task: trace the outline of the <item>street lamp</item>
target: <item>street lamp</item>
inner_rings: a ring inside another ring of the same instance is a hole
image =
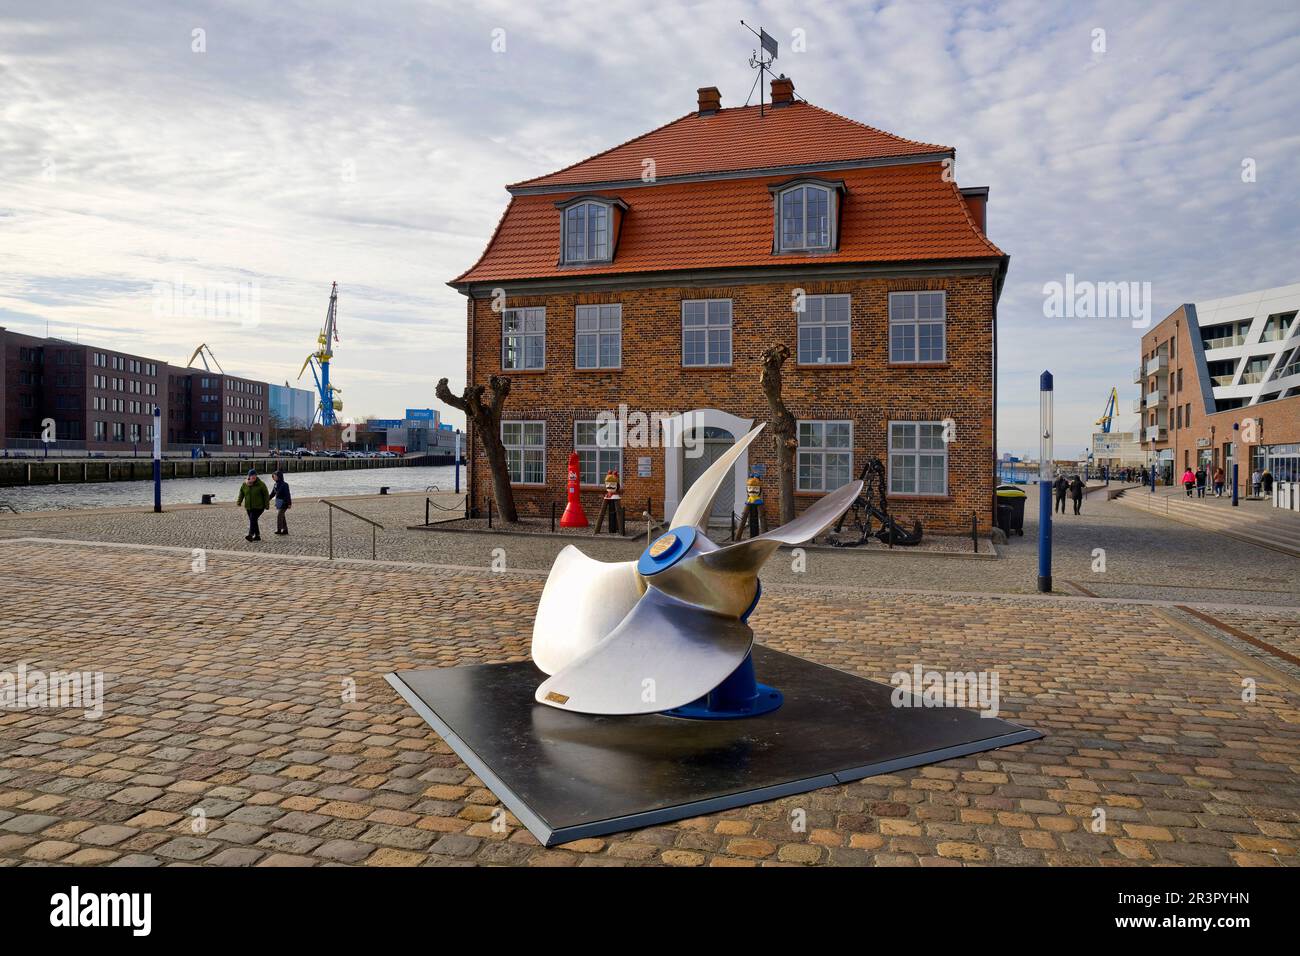
[[[1040,377],[1039,522],[1039,534],[1038,591],[1046,593],[1052,590],[1051,566],[1052,520],[1053,407],[1053,377],[1050,371],[1044,371]]]

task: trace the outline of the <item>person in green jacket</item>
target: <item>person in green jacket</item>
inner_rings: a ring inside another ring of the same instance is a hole
[[[236,504],[241,505],[247,512],[249,527],[246,541],[261,541],[258,520],[269,504],[269,493],[267,488],[258,476],[255,469],[250,469],[245,482],[241,485]]]

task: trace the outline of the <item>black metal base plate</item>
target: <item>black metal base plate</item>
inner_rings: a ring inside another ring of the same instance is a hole
[[[898,708],[890,705],[893,688],[755,644],[754,661],[759,678],[784,692],[784,706],[771,714],[742,720],[702,721],[661,716],[607,717],[566,712],[534,702],[534,691],[545,677],[531,662],[442,668],[388,674],[387,680],[533,834],[547,846],[750,804],[1040,738],[1042,733],[960,708]]]

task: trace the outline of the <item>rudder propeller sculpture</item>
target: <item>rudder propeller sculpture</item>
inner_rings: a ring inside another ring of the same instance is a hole
[[[751,657],[753,633],[746,622],[761,594],[757,571],[782,544],[798,544],[810,539],[832,523],[858,497],[863,482],[854,480],[825,496],[793,521],[738,544],[719,545],[706,537],[708,517],[719,488],[745,450],[763,428],[761,424],[737,442],[699,477],[679,503],[667,531],[649,545],[637,561],[610,563],[591,559],[571,545],[559,553],[546,582],[534,623],[531,656],[548,678],[536,689],[536,701],[552,707],[589,714],[625,715],[660,713],[699,718],[749,717],[780,707],[780,693],[755,682]]]

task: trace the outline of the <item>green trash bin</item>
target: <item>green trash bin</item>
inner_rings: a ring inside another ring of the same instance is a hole
[[[1027,495],[1024,490],[1014,485],[1001,485],[996,488],[998,525],[1006,535],[1015,534],[1023,536],[1024,513]]]

